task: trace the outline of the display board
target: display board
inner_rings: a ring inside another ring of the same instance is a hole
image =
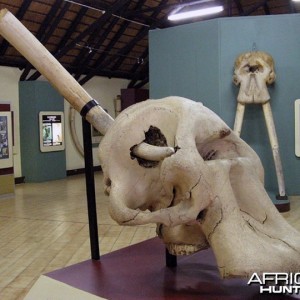
[[[64,117],[63,112],[49,111],[41,111],[39,114],[39,121],[40,143],[40,148],[41,152],[61,151],[65,149],[64,132]]]
[[[12,133],[11,116],[11,112],[0,112],[0,168],[9,168],[13,166],[13,152],[12,150],[13,146]]]

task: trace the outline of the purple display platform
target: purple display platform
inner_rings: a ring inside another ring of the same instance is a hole
[[[259,286],[248,286],[246,280],[234,279],[221,280],[217,269],[215,259],[211,250],[205,250],[189,256],[178,257],[178,266],[175,268],[169,268],[165,266],[165,249],[163,244],[157,237],[144,242],[107,254],[102,256],[100,261],[95,261],[89,260],[45,275],[49,277],[97,296],[114,300],[133,300],[152,299],[150,300],[170,299],[174,300],[179,299],[214,299],[218,300],[223,299],[291,299],[291,297],[280,295],[275,298],[275,295],[259,295]]]

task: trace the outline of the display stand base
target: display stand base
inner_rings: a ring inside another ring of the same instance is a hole
[[[282,213],[290,211],[290,201],[288,196],[287,195],[281,196],[274,191],[267,190],[267,192],[270,198],[277,209],[280,213]]]
[[[217,268],[215,259],[211,250],[205,250],[189,256],[178,257],[178,267],[171,268],[165,267],[165,248],[161,240],[154,238],[149,240],[102,256],[100,261],[90,260],[41,276],[25,298],[26,300],[61,299],[113,299],[132,300],[153,299],[157,300],[162,299],[182,300],[195,299],[259,299],[263,296],[267,299],[272,299],[265,295],[259,295],[259,285],[247,286],[247,280],[235,279],[221,279]],[[285,295],[280,295],[281,299],[285,299]]]

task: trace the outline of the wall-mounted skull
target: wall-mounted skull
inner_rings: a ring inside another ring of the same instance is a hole
[[[215,114],[200,103],[177,97],[170,97],[160,100],[149,100],[130,107],[121,113],[103,139],[99,148],[107,194],[110,198],[110,215],[121,225],[134,225],[152,223],[157,223],[157,231],[171,253],[176,254],[189,254],[209,247],[213,249],[222,277],[250,276],[254,272],[260,273],[270,271],[291,272],[300,270],[300,234],[286,222],[277,211],[263,187],[263,169],[257,154],[242,140]]]
[[[270,100],[270,96],[266,85],[273,83],[275,80],[276,74],[275,76],[274,63],[273,58],[268,53],[260,51],[254,51],[250,52],[244,53],[238,56],[235,62],[234,70],[233,81],[236,85],[240,85],[239,93],[237,99],[238,102],[247,104],[248,103],[264,103]]]

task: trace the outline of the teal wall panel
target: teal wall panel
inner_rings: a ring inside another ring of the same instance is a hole
[[[158,98],[173,95],[182,96],[191,99],[205,103],[207,99],[218,99],[219,83],[218,65],[216,63],[219,55],[218,42],[218,27],[218,23],[209,21],[204,23],[200,28],[198,24],[191,24],[168,29],[150,32],[150,85],[151,97]],[[218,101],[210,101],[205,104],[214,111],[219,110]],[[212,81],[216,85],[211,85]]]
[[[300,14],[289,15],[225,18],[212,20],[160,30],[152,31],[150,35],[150,95],[153,99],[171,95],[180,95],[197,101],[201,101],[220,116],[231,127],[233,126],[236,107],[236,99],[239,88],[232,83],[233,67],[235,59],[240,53],[250,51],[255,47],[259,50],[268,52],[274,57],[277,78],[274,84],[269,87],[274,118],[278,137],[286,184],[288,194],[300,194],[300,162],[294,152],[294,101],[300,97],[300,85],[297,81],[300,77]],[[265,184],[269,192],[274,193],[278,191],[275,169],[261,105],[247,105],[241,137],[259,154],[265,169]]]
[[[48,82],[38,81],[24,81],[19,83],[20,113],[20,133],[21,155],[21,160],[22,174],[25,178],[26,182],[41,182],[51,180],[61,179],[66,177],[66,164],[65,151],[47,152],[41,152],[39,142],[39,111],[64,111],[64,98],[56,92]]]

